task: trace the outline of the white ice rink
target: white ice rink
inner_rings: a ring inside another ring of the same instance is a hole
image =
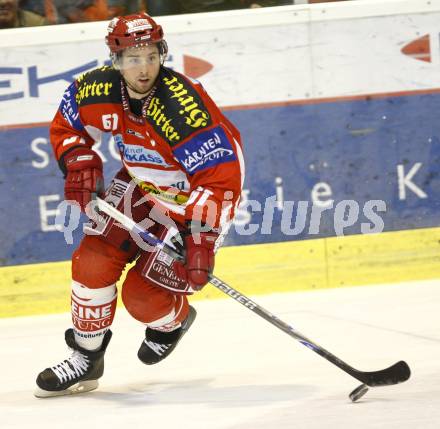
[[[382,428],[417,429],[440,429],[440,280],[404,284],[257,296],[255,300],[308,337],[360,370],[377,370],[388,366],[401,359],[406,360],[412,369],[412,378],[401,385],[371,389],[358,403],[351,403],[346,395],[360,383],[231,299],[193,303],[198,311],[198,318],[187,335],[168,359],[157,366],[145,366],[137,360],[136,354],[143,335],[143,328],[122,309],[118,311],[113,328],[114,335],[106,356],[106,369],[98,390],[81,395],[37,400],[33,395],[35,377],[39,371],[67,357],[67,350],[63,338],[64,329],[69,326],[69,314],[61,315],[0,320],[1,369],[0,388],[0,428],[71,428],[240,429],[285,428],[308,429]]]

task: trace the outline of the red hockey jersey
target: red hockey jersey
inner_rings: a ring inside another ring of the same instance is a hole
[[[145,104],[142,116],[135,115],[130,109],[125,87],[119,72],[111,67],[103,67],[84,74],[67,88],[50,129],[50,139],[57,159],[63,167],[63,156],[75,147],[91,146],[101,139],[102,132],[110,132],[119,151],[123,165],[142,191],[164,206],[172,218],[178,221],[200,219],[214,227],[224,227],[232,218],[241,193],[244,176],[244,166],[239,131],[220,111],[199,83],[165,67],[161,67],[156,87]]]

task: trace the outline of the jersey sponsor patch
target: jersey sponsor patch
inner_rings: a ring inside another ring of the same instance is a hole
[[[83,131],[84,127],[80,119],[79,114],[78,106],[76,100],[77,92],[77,88],[73,82],[66,90],[63,95],[62,100],[59,107],[59,110],[66,121],[75,129],[79,131]]]
[[[168,68],[162,67],[159,77],[159,85],[146,110],[146,119],[152,126],[157,133],[172,147],[177,145],[183,141],[196,131],[209,127],[212,123],[212,119],[208,110],[199,94],[187,80],[174,74]]]
[[[179,188],[171,186],[167,189],[163,189],[155,185],[155,184],[144,181],[140,181],[136,179],[134,179],[139,187],[145,192],[153,195],[157,198],[163,201],[180,205],[184,204],[188,201],[189,197],[187,195],[179,193]]]
[[[192,175],[201,170],[219,165],[226,162],[233,161],[237,159],[232,147],[222,128],[218,125],[217,127],[199,134],[174,150],[174,154],[177,159],[185,169],[188,174]]]
[[[114,140],[116,143],[118,148],[122,155],[124,160],[131,163],[153,164],[165,167],[169,166],[165,160],[159,152],[152,150],[146,148],[142,146],[126,144],[124,142],[121,134],[114,135]]]
[[[177,276],[173,265],[179,263],[176,261],[167,257],[163,251],[145,253],[145,259],[143,259],[142,276],[145,277],[158,286],[164,288],[171,290],[178,293],[186,294],[190,294],[193,292],[190,286],[185,280]],[[171,238],[176,232],[175,228],[166,229],[162,227],[159,233],[159,238],[169,245],[174,246],[171,241]]]
[[[78,106],[82,106],[101,103],[121,103],[120,80],[119,72],[110,67],[105,66],[84,74],[79,77],[77,81],[77,91],[75,97]]]

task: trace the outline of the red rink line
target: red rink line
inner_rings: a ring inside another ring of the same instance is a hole
[[[306,105],[326,103],[366,100],[380,99],[394,97],[399,97],[411,95],[423,95],[436,94],[440,93],[440,88],[433,88],[435,89],[418,90],[369,94],[346,96],[331,97],[283,101],[266,103],[249,104],[230,106],[224,106],[220,108],[223,111],[246,110],[270,108],[275,107],[284,107],[294,105]],[[18,124],[8,125],[0,125],[0,131],[15,129],[31,128],[49,126],[51,122],[41,122],[39,123]]]
[[[0,131],[4,131],[14,129],[32,128],[39,127],[48,126],[52,123],[50,122],[42,122],[38,123],[19,124],[7,125],[0,125]]]
[[[278,102],[254,104],[234,106],[226,106],[221,108],[222,111],[243,110],[276,107],[284,107],[292,105],[306,105],[326,103],[365,100],[380,99],[394,97],[399,97],[411,95],[423,95],[436,94],[440,93],[440,88],[433,88],[435,89],[417,90],[379,93],[373,94],[368,94],[345,96],[323,98],[319,98],[296,100],[282,101]]]

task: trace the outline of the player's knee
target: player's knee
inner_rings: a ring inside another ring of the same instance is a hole
[[[106,287],[117,282],[127,262],[127,254],[101,239],[94,236],[85,236],[78,247],[73,254],[72,261],[72,278],[77,282],[84,285],[89,288],[101,288]]]
[[[149,283],[147,279],[142,278],[133,267],[128,273],[123,285],[121,296],[127,311],[137,320],[153,328],[156,327],[172,326],[173,324],[182,322],[187,316],[189,309],[189,305],[186,296],[173,294],[172,292]]]

